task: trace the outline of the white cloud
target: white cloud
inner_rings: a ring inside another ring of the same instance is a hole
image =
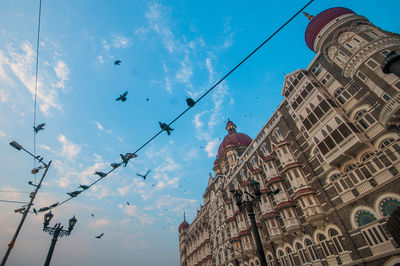
[[[167,92],[171,94],[172,92],[172,88],[170,79],[167,77],[165,79],[165,88]]]
[[[188,57],[186,56],[185,60],[180,62],[180,68],[176,74],[176,79],[180,82],[186,85],[190,88],[192,88],[193,87],[190,81],[191,78],[193,74],[193,71],[189,61]]]
[[[148,216],[147,214],[140,211],[138,207],[134,205],[129,205],[124,207],[124,213],[129,215],[129,216],[137,218],[141,223],[146,224],[152,224],[154,220],[154,218]]]
[[[218,140],[213,140],[208,142],[205,149],[207,153],[208,157],[214,157],[216,155],[218,144],[219,143]]]
[[[81,149],[81,148],[79,145],[75,144],[68,140],[67,139],[63,134],[60,134],[58,138],[58,141],[62,144],[62,148],[61,153],[64,157],[70,160],[71,160],[80,153]]]
[[[104,62],[104,57],[100,55],[96,57],[98,58],[97,59],[99,63],[104,64],[105,60]]]
[[[184,210],[192,210],[199,206],[199,201],[194,199],[189,199],[176,197],[172,197],[170,194],[167,194],[158,199],[155,204],[158,209],[166,209],[169,211],[180,213],[183,213]]]
[[[51,151],[52,150],[51,147],[48,146],[43,144],[39,144],[38,146],[43,149],[46,150]]]
[[[113,36],[112,45],[115,48],[126,48],[130,46],[131,44],[131,39],[122,35],[118,34],[114,34]]]
[[[91,226],[95,229],[102,228],[100,227],[105,227],[111,224],[112,222],[111,220],[103,219],[99,219],[101,220],[97,220],[93,222]]]
[[[92,121],[96,124],[97,128],[101,131],[105,129],[104,128],[100,122],[94,121]]]
[[[6,137],[7,135],[4,131],[0,130],[0,137]]]
[[[4,90],[0,90],[0,102],[3,103],[7,102],[8,100],[8,93]]]
[[[65,84],[69,79],[70,70],[69,69],[63,60],[59,60],[54,68],[54,72],[56,73],[56,76],[59,80],[55,83],[51,85],[56,88],[60,88],[65,89]]]

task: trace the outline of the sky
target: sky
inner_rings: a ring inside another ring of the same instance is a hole
[[[197,98],[253,50],[308,1],[199,1],[170,1],[42,0],[42,7],[38,74],[37,123],[46,123],[45,129],[36,135],[36,153],[53,162],[33,207],[40,208],[68,198],[67,192],[77,190],[80,184],[87,184],[96,180],[95,171],[108,171],[112,162],[120,162],[119,154],[134,151],[159,131],[159,121],[168,123],[186,108],[185,97]],[[179,265],[178,227],[185,211],[188,222],[193,220],[203,201],[202,196],[206,187],[220,141],[226,135],[225,124],[228,118],[237,125],[237,130],[254,138],[282,100],[281,91],[285,74],[308,66],[315,55],[305,44],[304,35],[308,20],[300,15],[193,108],[172,125],[173,133],[169,136],[164,132],[138,153],[126,168],[120,167],[86,192],[52,211],[54,215],[51,225],[57,222],[67,225],[68,219],[75,215],[78,221],[70,236],[58,239],[51,265]],[[8,145],[13,139],[33,152],[33,121],[37,33],[39,0],[2,0],[0,12],[0,200],[28,201],[28,193],[35,188],[27,184],[35,178],[31,173],[34,159]],[[400,29],[396,16],[400,7],[400,1],[354,0],[350,1],[316,0],[305,11],[314,15],[330,7],[341,6],[349,8],[383,29],[399,33]],[[39,265],[44,263],[51,237],[42,231],[43,215],[29,214],[6,265]],[[0,257],[4,254],[21,217],[13,211],[22,205],[0,202]],[[128,91],[127,102],[114,101],[123,91]],[[145,181],[135,174],[144,172],[151,170]],[[113,64],[117,58],[123,62],[118,67]],[[104,232],[100,240],[93,237]]]

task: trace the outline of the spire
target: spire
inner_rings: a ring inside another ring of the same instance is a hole
[[[302,12],[309,20],[310,22],[314,17],[314,16],[309,14],[306,12]]]
[[[226,130],[227,130],[229,134],[234,133],[236,133],[236,126],[228,117],[228,120],[226,126]]]
[[[184,210],[184,221],[186,221],[185,212]]]

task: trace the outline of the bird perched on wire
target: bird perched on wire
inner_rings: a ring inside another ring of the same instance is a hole
[[[102,178],[106,177],[107,175],[107,174],[103,172],[95,171],[95,175],[97,175],[101,177]]]
[[[175,130],[168,125],[169,124],[159,122],[160,128],[165,131],[166,131],[169,136],[171,133],[171,131]]]
[[[116,99],[116,101],[120,101],[124,102],[128,99],[126,97],[128,93],[128,91],[125,92]]]
[[[71,197],[72,197],[72,198],[77,196],[83,191],[75,191],[66,193],[67,194]]]
[[[39,125],[35,127],[34,125],[33,129],[34,127],[34,132],[37,133],[41,130],[44,130],[45,123],[43,123],[39,124]]]
[[[90,186],[84,185],[80,185],[79,187],[83,189],[83,190],[87,190],[89,187]]]
[[[112,163],[111,166],[113,169],[117,168],[122,164],[118,163]]]
[[[33,213],[34,211],[35,215],[37,215],[37,211],[34,207],[33,209]]]
[[[58,206],[59,202],[58,202],[56,203],[55,203],[49,206],[49,208],[53,208]]]
[[[99,239],[105,234],[103,233],[99,234],[101,235],[95,236],[95,238]]]
[[[126,205],[127,204],[129,207],[130,203],[127,201]]]
[[[114,65],[119,65],[123,62],[120,60],[116,60],[115,62],[114,60]]]
[[[186,98],[186,102],[189,107],[193,107],[195,105],[195,101],[191,98]]]
[[[137,172],[137,176],[139,176],[143,178],[145,181],[147,177],[147,176],[151,170],[149,170],[143,175],[142,175],[138,173]]]
[[[126,167],[128,162],[129,162],[130,159],[137,157],[137,155],[133,153],[126,153],[125,155],[121,154],[120,155],[121,158],[123,162],[121,162],[125,165],[123,166]]]
[[[46,211],[50,209],[49,207],[42,207],[44,208],[40,208],[38,211],[39,213],[42,212]]]

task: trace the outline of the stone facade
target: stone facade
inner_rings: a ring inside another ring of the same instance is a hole
[[[236,125],[229,120],[226,127],[228,133],[220,147],[214,166],[215,178],[210,175],[208,185],[204,194],[204,204],[190,225],[185,220],[179,228],[180,256],[181,265],[260,265],[247,213],[238,209],[229,190],[234,188],[249,192],[250,179],[260,182],[262,195],[259,203],[254,205],[257,223],[267,261],[271,265],[394,265],[400,262],[400,250],[387,231],[385,223],[390,215],[400,204],[400,129],[398,125],[400,114],[400,79],[392,74],[384,74],[380,67],[386,55],[393,50],[400,51],[400,36],[383,30],[370,23],[367,19],[345,8],[334,8],[323,11],[315,17],[306,14],[311,20],[306,32],[306,44],[317,54],[306,70],[300,69],[286,76],[282,89],[283,101],[252,142],[246,134],[236,133]],[[267,193],[279,189],[279,194]]]

